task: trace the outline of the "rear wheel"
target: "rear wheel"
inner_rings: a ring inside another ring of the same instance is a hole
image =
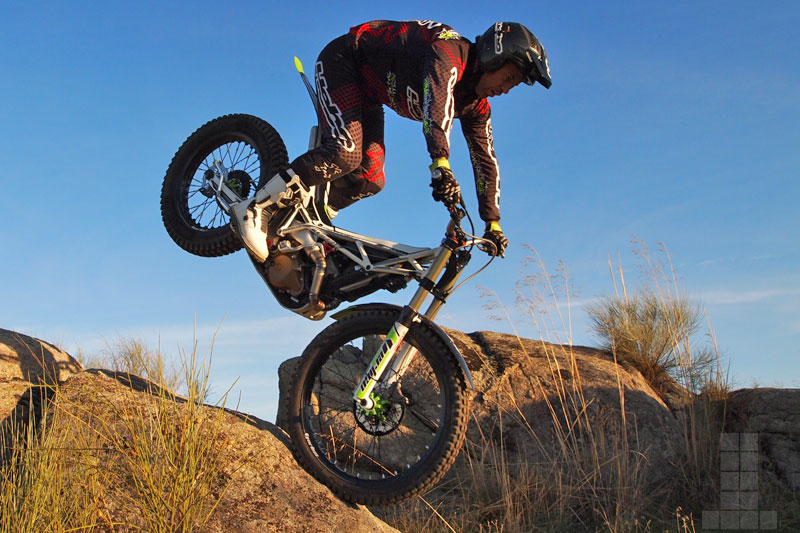
[[[306,349],[296,371],[287,407],[293,452],[299,463],[316,478],[345,500],[355,503],[382,505],[400,502],[428,489],[439,480],[451,466],[463,442],[467,423],[468,399],[463,374],[443,341],[429,329],[419,325],[412,327],[403,342],[412,345],[418,353],[399,381],[399,389],[377,387],[372,394],[374,405],[369,411],[353,400],[353,393],[373,357],[397,318],[397,312],[369,310],[358,312],[331,325],[318,335]]]
[[[213,190],[206,184],[204,176],[214,170],[214,161],[219,159],[229,172],[227,186],[243,199],[250,196],[271,177],[288,166],[288,155],[281,137],[271,125],[258,117],[242,114],[234,114],[217,118],[207,123],[190,135],[175,154],[164,179],[161,195],[162,220],[170,236],[181,248],[195,255],[213,257],[225,255],[236,251],[242,247],[240,239],[230,229],[228,215],[218,206]]]

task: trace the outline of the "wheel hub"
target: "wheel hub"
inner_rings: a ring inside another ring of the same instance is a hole
[[[405,411],[405,406],[399,403],[394,402],[373,392],[370,396],[374,406],[370,409],[366,409],[355,401],[353,409],[355,417],[359,427],[371,435],[380,436],[393,432],[399,425],[403,418]]]
[[[233,170],[228,173],[228,179],[225,184],[227,187],[243,199],[248,197],[251,189],[251,185],[252,181],[250,175],[246,172],[242,170]],[[220,179],[214,170],[209,168],[203,174],[203,180],[202,185],[199,189],[200,193],[207,198],[215,198],[216,192],[213,179]]]
[[[227,186],[243,199],[248,197],[250,193],[252,180],[249,174],[243,170],[234,170],[228,173],[228,180],[226,183]]]

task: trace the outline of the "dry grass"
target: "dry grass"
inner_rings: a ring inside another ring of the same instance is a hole
[[[98,353],[88,355],[79,349],[76,358],[84,368],[93,368],[124,372],[139,376],[166,387],[171,390],[177,390],[186,384],[185,370],[173,360],[166,361],[160,349],[154,351],[140,339],[119,337],[112,341],[106,341],[106,347]]]
[[[193,532],[206,523],[226,489],[219,485],[221,469],[218,441],[221,435],[223,409],[207,409],[202,403],[208,392],[210,356],[203,361],[198,360],[196,349],[190,354],[181,356],[182,378],[187,396],[179,401],[165,384],[160,353],[151,359],[158,376],[152,397],[147,398],[140,392],[106,395],[101,391],[93,398],[72,397],[57,389],[40,423],[16,424],[19,431],[7,433],[3,446],[6,458],[0,468],[0,532],[53,531],[57,532],[126,530],[156,532]],[[127,348],[141,346],[132,341],[120,345]],[[131,360],[128,353],[119,360]]]
[[[701,394],[682,416],[682,447],[676,467],[681,479],[666,479],[658,485],[648,482],[648,460],[640,442],[635,421],[627,414],[621,377],[617,375],[619,405],[612,409],[600,409],[586,396],[572,346],[571,298],[575,294],[563,264],[551,275],[533,249],[525,267],[533,267],[534,273],[524,275],[517,287],[517,308],[536,326],[541,338],[553,344],[541,343],[549,363],[550,382],[555,383],[555,394],[545,394],[540,382],[533,380],[528,390],[507,387],[505,406],[496,413],[493,430],[468,443],[459,461],[463,465],[425,501],[418,500],[391,512],[385,519],[403,531],[464,531],[512,533],[534,531],[664,531],[695,532],[695,514],[708,499],[710,485],[717,480],[719,432],[727,389],[716,350],[696,349],[690,340],[698,329],[701,312],[685,298],[677,298],[677,278],[669,268],[669,286],[655,276],[662,265],[653,263],[644,250],[637,250],[651,275],[648,288],[638,296],[628,296],[621,267],[613,280],[622,297],[603,300],[593,311],[604,328],[600,333],[614,357],[639,358],[638,367],[657,389],[667,375]],[[552,436],[537,435],[532,421],[517,407],[524,396],[545,397],[552,427]],[[504,425],[510,422],[525,429],[529,446],[524,454],[509,450],[502,438]],[[487,290],[489,316],[511,319],[510,313],[495,294]],[[566,369],[572,380],[561,379]]]
[[[86,469],[70,467],[64,456],[64,451],[73,445],[67,436],[50,430],[51,426],[61,423],[61,414],[44,418],[39,427],[26,420],[9,421],[0,444],[4,452],[4,460],[0,468],[0,532],[52,531],[57,532],[93,530],[97,523],[98,508],[92,496],[95,491],[96,477]],[[16,431],[10,430],[12,425]]]

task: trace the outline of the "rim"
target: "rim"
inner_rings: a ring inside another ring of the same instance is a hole
[[[375,395],[383,399],[379,410],[366,411],[354,402],[352,395],[375,352],[383,341],[384,335],[367,334],[339,344],[316,370],[313,381],[303,394],[303,420],[307,439],[322,462],[341,477],[360,481],[380,481],[408,474],[428,459],[441,435],[446,409],[445,389],[424,355],[419,352],[400,381],[402,393],[376,389]]]
[[[215,160],[219,160],[229,171],[228,186],[245,198],[258,187],[255,180],[261,173],[261,160],[258,151],[249,140],[238,140],[221,144],[206,154],[194,168],[188,182],[186,200],[186,208],[188,216],[194,226],[204,230],[213,230],[228,225],[229,217],[218,205],[215,195],[204,186],[204,176],[206,172],[213,172]]]

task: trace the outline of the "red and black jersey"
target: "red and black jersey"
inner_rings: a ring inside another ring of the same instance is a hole
[[[422,122],[428,150],[432,159],[449,158],[450,148],[450,134],[455,117],[459,119],[470,153],[478,195],[480,216],[484,220],[499,220],[499,168],[494,151],[490,117],[491,109],[487,99],[477,97],[475,90],[479,75],[475,67],[474,45],[447,25],[431,21],[373,21],[352,27],[349,34],[353,37],[355,58],[362,82],[361,90],[372,101],[386,105],[402,116]]]

